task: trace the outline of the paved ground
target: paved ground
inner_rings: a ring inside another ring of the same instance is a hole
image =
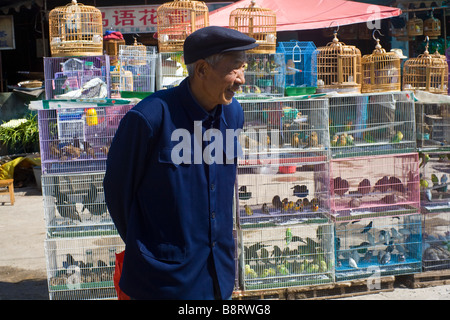
[[[0,300],[48,300],[45,252],[44,253],[45,226],[42,194],[35,186],[15,190],[16,202],[13,207],[7,202],[8,196],[0,196],[0,241],[1,245],[0,254]],[[450,300],[450,285],[414,290],[402,287],[396,287],[395,291],[341,299],[345,300]]]

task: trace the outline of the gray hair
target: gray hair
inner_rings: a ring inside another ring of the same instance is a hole
[[[228,52],[224,52],[226,53],[220,53],[212,55],[204,59],[209,64],[214,67],[218,64],[218,62],[226,55],[230,53]],[[189,76],[193,76],[195,71],[195,65],[197,61],[186,65],[187,71]],[[241,52],[244,56],[246,59],[246,55],[245,51],[239,51],[237,52]]]

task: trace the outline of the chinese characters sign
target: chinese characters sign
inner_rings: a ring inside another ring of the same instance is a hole
[[[13,16],[0,16],[0,50],[10,50],[15,49],[14,28]]]
[[[102,14],[103,26],[104,31],[109,30],[118,31],[123,34],[132,33],[153,33],[157,31],[157,8],[161,5],[143,5],[141,6],[122,6],[102,7],[98,7]],[[213,3],[207,4],[210,12],[225,5],[231,4],[231,2],[220,2],[218,3]]]

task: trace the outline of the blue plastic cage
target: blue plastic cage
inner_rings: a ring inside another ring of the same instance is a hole
[[[315,93],[317,85],[317,70],[316,47],[314,43],[309,41],[302,41],[292,40],[288,42],[279,42],[277,49],[277,53],[283,53],[285,57],[286,73],[285,77],[286,89],[285,91],[286,95],[295,95]]]

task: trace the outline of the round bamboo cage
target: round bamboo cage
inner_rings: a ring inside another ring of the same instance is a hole
[[[375,39],[377,43],[372,54],[364,55],[361,60],[362,70],[362,81],[361,92],[364,93],[382,92],[393,91],[401,91],[401,62],[399,56],[394,52],[387,52],[380,44],[380,39]]]
[[[94,56],[103,54],[103,39],[102,18],[101,11],[92,6],[87,6],[80,4],[75,0],[72,0],[72,3],[62,7],[57,7],[51,10],[49,14],[49,35],[51,55],[55,57],[78,56]]]
[[[431,39],[437,39],[441,34],[441,22],[439,19],[435,18],[432,10],[430,18],[424,21],[424,26],[423,35],[428,36],[430,40]]]
[[[441,55],[437,50],[433,55],[428,52],[428,43],[423,54],[416,58],[411,58],[405,61],[403,72],[403,90],[420,90],[438,94],[447,94],[448,88],[448,64],[445,56]]]
[[[157,10],[157,31],[159,52],[174,52],[183,51],[183,45],[186,37],[195,31],[204,27],[209,26],[209,10],[205,3],[201,1],[181,0],[175,0],[175,1],[162,4]]]
[[[406,24],[407,32],[408,36],[411,37],[419,36],[423,35],[423,20],[419,18],[416,17],[414,13],[414,16],[410,19],[408,20]]]
[[[111,39],[105,40],[104,38],[103,43],[103,45],[105,53],[110,56],[110,65],[113,66],[117,64],[118,60],[119,50],[120,46],[122,46],[126,44],[124,39]]]
[[[276,52],[276,14],[270,9],[260,7],[256,5],[256,1],[252,0],[250,5],[245,8],[237,8],[230,13],[229,20],[229,28],[237,30],[255,39],[259,46],[248,51],[248,53],[255,53],[268,54]]]
[[[361,90],[361,53],[359,49],[354,46],[343,44],[337,37],[337,32],[335,32],[333,41],[326,46],[317,48],[317,92],[327,92],[336,91],[340,93],[359,93]]]

